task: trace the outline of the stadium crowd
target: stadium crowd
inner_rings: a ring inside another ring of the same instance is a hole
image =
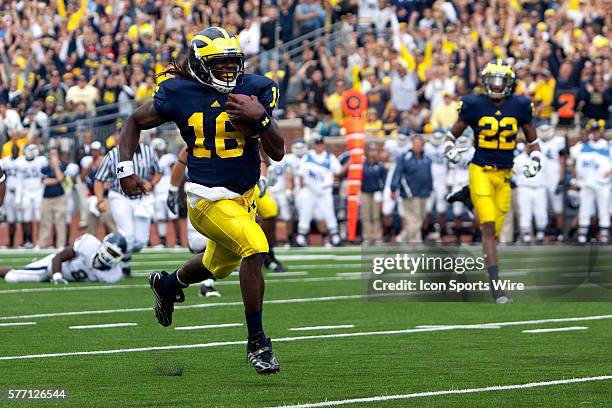
[[[419,241],[421,230],[435,230],[432,240],[450,231],[445,218],[455,218],[455,238],[470,214],[460,207],[448,208],[442,198],[451,188],[465,182],[459,172],[441,161],[437,130],[448,129],[456,119],[461,96],[480,90],[479,69],[496,56],[511,61],[517,76],[516,92],[533,99],[536,126],[561,145],[551,158],[568,171],[565,178],[553,174],[557,199],[561,193],[566,208],[577,186],[572,184],[572,165],[579,157],[566,160],[571,146],[611,127],[610,112],[612,101],[612,2],[608,0],[541,2],[509,0],[488,2],[379,0],[284,0],[275,5],[257,0],[196,2],[190,1],[49,1],[2,1],[0,32],[0,131],[3,139],[2,166],[15,184],[13,202],[6,200],[5,211],[9,219],[9,246],[13,246],[17,223],[23,223],[23,243],[33,246],[32,223],[41,217],[41,237],[49,238],[51,225],[56,225],[56,245],[61,246],[73,213],[79,208],[80,227],[94,230],[98,217],[87,202],[92,193],[87,181],[117,137],[96,141],[93,132],[77,128],[75,121],[99,114],[101,107],[108,106],[104,112],[126,117],[134,106],[151,99],[157,75],[175,58],[181,59],[191,35],[206,25],[220,25],[236,34],[249,61],[248,70],[269,76],[280,85],[279,118],[302,120],[307,141],[343,134],[342,92],[352,87],[368,95],[367,134],[378,142],[367,150],[367,163],[374,165],[375,184],[364,181],[364,201],[371,192],[370,206],[361,206],[365,239],[376,241],[398,235],[402,240]],[[393,196],[389,171],[405,150],[419,157],[426,157],[419,165],[417,174],[402,179],[419,181],[418,194],[409,197],[401,187]],[[321,28],[333,29],[334,35],[295,44],[302,50],[278,56],[268,50]],[[21,162],[36,162],[41,173],[25,183]],[[343,172],[335,172],[337,214],[342,222],[342,189],[337,186]],[[556,238],[561,228],[559,203],[551,207]],[[53,197],[69,196],[68,205],[53,204]],[[102,216],[103,223],[112,231],[113,220]],[[402,214],[410,227],[400,233]],[[536,233],[543,229],[540,212]],[[415,205],[394,205],[400,199]],[[388,180],[378,182],[383,172]]]

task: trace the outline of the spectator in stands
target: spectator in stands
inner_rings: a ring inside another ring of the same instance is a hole
[[[449,91],[443,91],[443,99],[436,109],[433,110],[430,120],[432,130],[441,129],[449,129],[458,119],[458,107],[457,103],[454,99],[454,95]]]
[[[412,106],[418,102],[417,97],[417,82],[418,78],[414,72],[410,73],[408,72],[407,65],[403,60],[397,60],[392,63],[393,67],[391,74],[391,99],[393,107],[399,111],[409,111]]]
[[[319,123],[316,128],[317,132],[321,137],[334,136],[339,136],[340,134],[341,127],[337,125],[332,119],[331,114],[327,113],[323,113],[323,119]]]
[[[381,137],[385,135],[385,131],[383,129],[383,124],[382,120],[378,116],[378,111],[373,107],[369,107],[367,111],[366,118],[367,121],[365,126],[366,136],[374,136]]]
[[[93,111],[99,99],[99,94],[98,89],[93,86],[88,84],[84,76],[80,74],[76,79],[77,85],[72,86],[68,89],[66,97],[66,101],[75,104],[84,103],[87,110],[89,111]]]
[[[295,20],[298,24],[299,30],[298,34],[301,36],[313,31],[322,27],[325,21],[326,13],[318,0],[299,0],[295,13]]]
[[[426,208],[427,200],[433,190],[431,168],[431,160],[423,154],[423,140],[421,136],[416,135],[412,137],[412,147],[408,152],[398,157],[391,184],[392,198],[396,199],[398,192],[402,198],[404,217],[404,227],[398,239],[400,242],[417,243],[422,243],[421,228],[426,215]]]

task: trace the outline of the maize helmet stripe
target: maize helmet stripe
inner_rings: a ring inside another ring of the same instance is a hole
[[[216,90],[222,93],[229,93],[233,88],[241,83],[244,70],[244,57],[239,43],[237,37],[230,32],[220,27],[210,27],[197,33],[191,40],[188,61],[189,70],[194,78],[201,83],[212,87]],[[214,63],[212,58],[233,58],[237,64],[237,68],[223,68],[221,65],[213,69]]]

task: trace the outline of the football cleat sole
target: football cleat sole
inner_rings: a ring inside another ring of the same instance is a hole
[[[172,314],[174,310],[174,302],[170,302],[163,298],[158,287],[163,279],[168,274],[165,272],[155,271],[150,274],[148,280],[155,297],[154,312],[158,321],[162,326],[167,327],[172,324]]]

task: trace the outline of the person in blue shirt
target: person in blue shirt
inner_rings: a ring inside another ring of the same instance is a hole
[[[433,189],[431,169],[432,160],[423,154],[423,140],[421,136],[415,135],[412,139],[412,148],[405,153],[397,158],[396,165],[391,184],[392,197],[395,201],[399,190],[403,205],[405,221],[403,229],[397,240],[401,242],[418,243],[422,243],[421,228],[426,215],[426,202]]]
[[[363,244],[373,244],[381,240],[381,211],[382,193],[385,183],[387,173],[384,164],[379,157],[379,151],[375,143],[369,143],[366,147],[365,161],[363,165],[363,170],[361,192],[360,214],[362,223]]]

